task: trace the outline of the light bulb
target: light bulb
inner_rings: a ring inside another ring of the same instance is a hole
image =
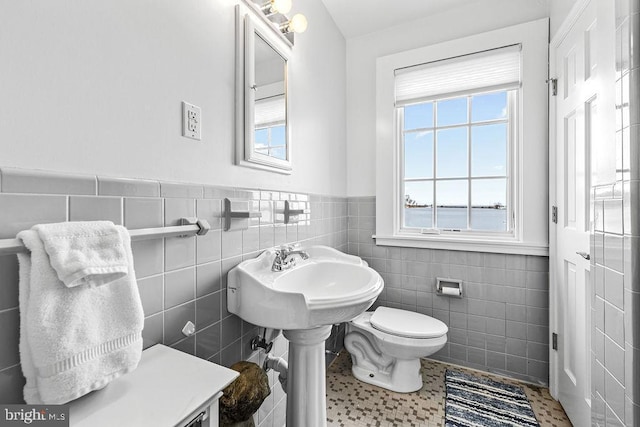
[[[285,14],[289,12],[291,10],[292,6],[292,0],[271,0],[271,6],[272,10],[276,12],[281,14]]]
[[[290,19],[288,26],[288,30],[297,33],[301,33],[306,31],[308,24],[307,20],[305,16],[301,14],[296,14]]]

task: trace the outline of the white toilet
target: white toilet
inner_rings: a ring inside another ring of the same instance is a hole
[[[421,390],[422,382],[420,359],[438,351],[446,344],[448,327],[441,321],[419,313],[379,306],[374,312],[365,312],[347,324],[344,344],[352,359],[352,372],[358,380],[394,391],[406,393]]]

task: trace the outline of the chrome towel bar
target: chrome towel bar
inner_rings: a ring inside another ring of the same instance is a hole
[[[204,235],[209,231],[210,227],[209,223],[205,220],[191,217],[193,218],[181,218],[180,223],[183,225],[175,226],[159,227],[130,230],[129,233],[132,241],[139,241],[170,237],[185,237],[197,235]],[[0,256],[14,254],[28,251],[20,239],[2,239],[0,242]]]

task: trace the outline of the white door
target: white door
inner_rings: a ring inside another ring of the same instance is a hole
[[[610,67],[602,61],[613,61],[603,44],[611,38],[604,32],[615,31],[612,24],[610,29],[608,16],[602,16],[603,1],[590,0],[560,44],[551,47],[551,75],[557,77],[557,94],[551,101],[555,106],[555,136],[551,135],[555,142],[555,174],[555,204],[557,208],[557,223],[555,227],[555,250],[551,250],[552,262],[552,309],[556,317],[552,321],[552,327],[557,333],[557,356],[552,374],[556,389],[554,394],[561,403],[573,424],[578,427],[590,426],[591,310],[591,293],[589,237],[592,224],[590,202],[592,163],[592,141],[601,135],[603,92],[616,81]]]

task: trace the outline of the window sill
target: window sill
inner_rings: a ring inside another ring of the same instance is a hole
[[[373,235],[377,246],[385,246],[456,250],[478,252],[530,255],[545,256],[549,256],[549,249],[548,244],[522,242],[512,239],[494,240],[456,236],[456,237],[439,236],[409,235]]]

